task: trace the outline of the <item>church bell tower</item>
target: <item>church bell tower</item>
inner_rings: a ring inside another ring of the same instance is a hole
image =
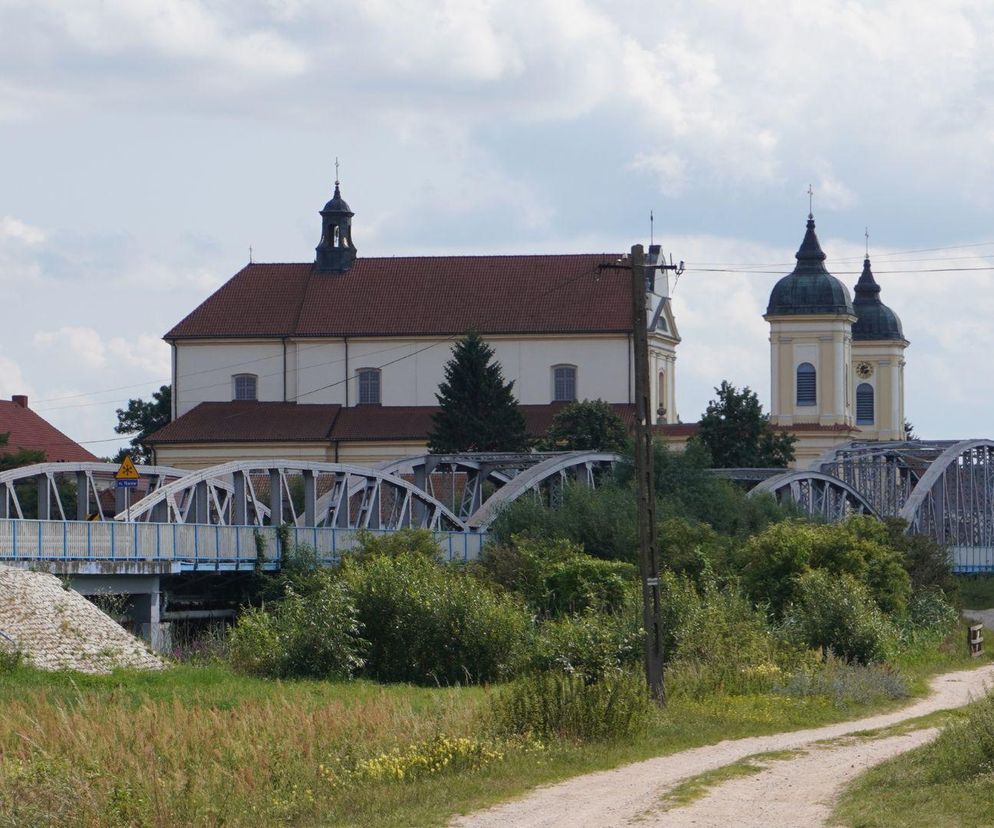
[[[316,249],[315,269],[319,271],[344,273],[350,269],[356,259],[356,250],[351,237],[351,220],[354,214],[340,194],[340,183],[337,177],[337,160],[336,162],[336,177],[334,195],[320,212],[322,219],[322,237]]]
[[[817,238],[813,216],[809,214],[804,238],[796,255],[797,263],[792,273],[781,279],[773,289],[765,316],[770,325],[772,396],[770,421],[775,426],[795,427],[802,425],[817,427],[851,428],[854,424],[849,372],[852,356],[852,324],[856,319],[848,289],[823,266],[826,257]]]

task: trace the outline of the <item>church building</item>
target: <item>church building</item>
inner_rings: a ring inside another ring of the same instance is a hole
[[[771,369],[770,423],[797,436],[794,467],[805,467],[835,445],[852,440],[905,440],[904,412],[904,351],[908,346],[898,316],[880,300],[881,289],[873,277],[868,254],[852,300],[846,286],[825,268],[826,257],[816,236],[814,217],[809,213],[806,232],[796,256],[795,270],[777,282],[772,291],[764,318],[770,323]]]
[[[604,399],[630,424],[634,416],[634,391],[630,265],[621,254],[375,257],[359,256],[352,232],[353,213],[336,182],[333,196],[320,212],[322,234],[312,262],[247,265],[164,336],[172,349],[173,421],[147,440],[160,463],[193,469],[234,459],[275,458],[364,463],[383,461],[425,452],[437,395],[454,342],[474,329],[490,344],[512,386],[532,436],[544,434],[556,412],[571,400]],[[646,289],[652,379],[651,404],[661,431],[681,432],[675,398],[676,348],[680,341],[659,246],[649,247]]]

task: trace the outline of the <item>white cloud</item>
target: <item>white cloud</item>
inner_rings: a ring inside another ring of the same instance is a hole
[[[686,164],[682,158],[676,154],[671,152],[655,153],[643,153],[639,152],[628,166],[629,171],[645,171],[655,176],[658,182],[659,192],[668,197],[676,197],[684,190],[687,176]]]
[[[37,332],[34,337],[35,344],[68,365],[76,364],[87,369],[101,369],[107,366],[106,348],[99,334],[92,328],[80,326],[64,326],[56,330]]]
[[[14,395],[29,395],[29,400],[34,393],[34,387],[25,377],[20,365],[9,357],[0,354],[0,399],[8,400]]]
[[[27,224],[11,216],[1,216],[0,221],[0,242],[11,240],[32,246],[41,244],[45,239],[45,233],[41,229]]]

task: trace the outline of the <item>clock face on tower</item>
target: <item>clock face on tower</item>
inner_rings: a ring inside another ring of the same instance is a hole
[[[855,365],[855,371],[858,377],[865,379],[869,378],[873,373],[873,367],[869,362],[861,361]]]

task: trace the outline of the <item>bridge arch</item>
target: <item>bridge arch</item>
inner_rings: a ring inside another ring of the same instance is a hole
[[[929,535],[935,540],[952,548],[958,564],[974,565],[958,559],[971,547],[983,557],[986,567],[994,564],[994,440],[972,439],[951,444],[934,460],[918,481],[899,514],[909,525],[909,531]]]
[[[346,464],[282,460],[230,462],[189,473],[148,495],[130,508],[132,520],[142,521],[231,525],[289,524],[299,526],[325,526],[348,529],[421,527],[432,529],[466,530],[465,523],[441,502],[404,479],[375,468]]]
[[[599,472],[612,467],[624,458],[614,452],[580,451],[552,456],[521,472],[487,499],[466,521],[469,528],[480,531],[486,530],[509,503],[528,493],[537,492],[543,485],[552,487],[551,497],[555,498],[555,491],[561,492],[563,486],[570,478],[589,487],[596,487]]]
[[[87,462],[48,462],[16,468],[0,473],[0,518],[25,519],[25,509],[16,487],[33,479],[37,481],[37,519],[86,520],[92,515],[97,520],[104,520],[104,510],[101,504],[101,487],[97,483],[112,481],[119,467],[117,463]],[[136,465],[137,470],[147,491],[153,491],[189,473],[189,471],[172,467],[153,465]],[[68,514],[58,482],[65,478],[73,478],[76,488],[76,508],[74,514]],[[120,509],[124,509],[122,497],[117,497]]]
[[[751,489],[749,497],[764,493],[771,494],[780,502],[788,501],[795,504],[809,517],[821,518],[829,522],[838,522],[853,514],[879,515],[872,504],[858,491],[847,482],[835,476],[819,471],[801,469],[786,471],[779,475],[766,479]]]

